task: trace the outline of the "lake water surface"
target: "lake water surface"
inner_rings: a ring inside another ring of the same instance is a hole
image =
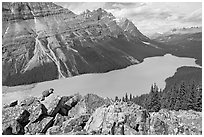
[[[201,67],[195,63],[195,59],[191,58],[187,58],[177,57],[170,54],[166,54],[165,56],[152,57],[144,59],[144,62],[136,65],[133,65],[123,69],[111,71],[106,73],[90,74],[85,74],[65,79],[55,80],[36,84],[34,88],[26,89],[9,93],[3,95],[3,102],[6,102],[18,99],[21,99],[27,96],[40,96],[43,90],[50,88],[54,88],[56,94],[63,95],[70,95],[78,92],[83,95],[89,93],[95,93],[98,95],[105,97],[115,97],[116,95],[120,97],[125,95],[126,92],[131,93],[134,95],[140,95],[144,93],[148,93],[152,84],[155,83],[162,89],[165,87],[165,79],[171,76],[173,76],[176,71],[176,69],[182,66],[190,66]]]

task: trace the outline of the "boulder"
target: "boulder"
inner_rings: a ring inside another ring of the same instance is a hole
[[[42,92],[42,96],[44,97],[48,97],[49,95],[53,93],[54,89],[53,88],[49,88],[51,89],[48,89]]]
[[[74,94],[76,95],[71,96],[71,98],[64,103],[64,107],[69,110],[73,107],[81,100],[82,96],[78,94]]]
[[[14,100],[16,101],[12,101],[12,102],[8,104],[4,104],[3,107],[4,108],[13,107],[17,105],[18,104],[18,100]]]
[[[62,123],[66,120],[65,117],[58,113],[57,113],[54,119],[54,124],[52,125],[57,126],[62,126]]]
[[[153,131],[151,131],[152,134],[159,135],[168,135],[168,125],[163,121],[157,118],[158,119],[155,119],[153,126],[152,124],[153,128]]]
[[[110,134],[114,135],[119,134],[121,135],[126,134],[144,134],[144,129],[147,130],[146,126],[146,122],[147,120],[144,121],[144,110],[142,109],[138,109],[140,108],[133,104],[129,104],[121,102],[119,102],[112,104],[113,105],[99,107],[91,116],[84,129],[89,133],[91,133],[95,132],[99,134]],[[132,129],[131,130],[131,132],[125,132],[127,131],[126,128]],[[146,116],[145,119],[148,119]],[[137,129],[138,127],[138,131]]]
[[[84,128],[87,132],[92,133],[90,132],[98,131],[102,129],[103,123],[105,118],[104,117],[107,112],[107,108],[103,107],[99,107],[92,115],[86,124]],[[113,115],[112,115],[113,117],[115,116]]]
[[[124,133],[126,135],[139,135],[141,134],[134,129],[127,125],[124,125],[124,130],[125,128]]]
[[[72,98],[75,96],[65,96],[61,97],[61,99],[59,103],[59,106],[57,107],[60,107],[59,113],[64,116],[67,116],[68,115],[68,111],[74,106],[69,105],[71,106],[69,106],[65,103],[68,102],[74,99]],[[76,99],[76,104],[78,102]]]
[[[9,107],[13,107],[17,105],[18,104],[18,100],[14,100],[16,101],[11,102],[9,106]]]
[[[3,104],[3,107],[4,109],[10,107],[10,105],[8,104]]]
[[[53,126],[51,127],[47,130],[46,135],[58,135],[62,134],[62,132],[60,128],[60,126]]]
[[[61,113],[59,114],[63,115],[67,116],[68,115],[68,111],[70,110],[72,106],[70,107],[68,107],[65,103],[73,97],[74,96],[60,96],[53,94],[52,94],[48,97],[43,101],[41,101],[43,105],[44,104],[48,111],[47,111],[49,116],[50,116],[54,117],[57,113]]]
[[[23,100],[18,104],[21,106],[28,106],[35,102],[37,99],[37,97],[29,97]]]
[[[30,113],[26,110],[25,109],[18,106],[14,106],[16,107],[7,108],[2,110],[2,126],[3,134],[24,134],[24,127],[29,121],[29,119]]]
[[[26,125],[24,129],[25,129],[25,133],[27,134],[34,135],[38,133],[40,133],[45,134],[48,128],[49,128],[53,125],[54,121],[54,118],[52,117],[46,117],[44,118],[40,121],[34,122],[36,123],[29,122],[28,125]]]
[[[40,102],[47,108],[47,112],[49,116],[53,117],[58,113],[60,109],[59,105],[61,98],[60,96],[57,96],[53,94],[49,96],[46,100]]]
[[[31,121],[32,123],[40,120],[45,116],[47,115],[47,110],[43,104],[39,104],[34,108],[33,108],[32,112],[29,118],[30,119],[30,123]]]
[[[3,131],[12,131],[13,134],[19,134],[23,134],[24,132],[24,127],[30,122],[35,122],[36,120],[40,120],[41,116],[47,114],[47,111],[45,107],[37,100],[35,100],[32,104],[28,105],[22,105],[24,106],[17,105],[14,107],[10,107],[2,110],[2,121]],[[14,130],[18,127],[19,130]],[[16,132],[14,133],[14,131],[18,131],[20,132]],[[10,130],[11,129],[13,130]]]
[[[73,132],[82,131],[82,130],[86,124],[86,123],[89,119],[90,115],[81,115],[81,116],[68,119],[67,121],[63,122],[61,129],[64,134],[71,132]]]
[[[151,118],[150,127],[151,131],[150,134],[159,134],[182,135],[190,135],[197,134],[197,135],[201,134],[202,130],[201,126],[202,124],[202,116],[199,112],[191,111],[192,110],[188,111],[172,111],[164,109],[163,109],[158,112],[151,114]]]
[[[7,123],[4,123],[2,126],[2,131],[3,129],[2,135],[23,135],[24,134],[24,130],[21,124],[18,122],[14,120],[11,121]]]
[[[21,114],[20,112],[20,114],[16,119],[16,121],[22,125],[22,127],[25,127],[29,122],[30,114],[27,110],[23,110]]]
[[[75,107],[70,110],[68,115],[71,117],[73,117],[77,115],[78,116],[82,115],[83,114],[92,114],[97,108],[102,106],[103,105],[107,104],[106,100],[105,99],[94,94],[88,94],[86,95],[77,103]]]

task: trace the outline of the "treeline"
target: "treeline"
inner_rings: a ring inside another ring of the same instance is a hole
[[[121,100],[125,102],[131,101],[147,109],[148,111],[153,112],[157,112],[161,109],[165,108],[166,109],[179,111],[177,110],[189,110],[202,111],[202,87],[196,84],[194,83],[196,82],[187,83],[183,82],[180,84],[174,84],[171,88],[170,90],[165,90],[163,91],[159,90],[158,86],[155,84],[151,86],[151,89],[149,94],[143,94],[139,96],[134,96],[131,94],[128,95],[126,92],[125,96],[120,99],[117,97],[115,97],[115,100]]]

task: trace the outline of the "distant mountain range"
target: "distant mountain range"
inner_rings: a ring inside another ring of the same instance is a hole
[[[150,36],[151,39],[157,39],[161,38],[160,41],[162,41],[165,35],[167,38],[167,36],[179,34],[179,35],[186,34],[203,33],[202,32],[202,27],[187,27],[189,28],[184,27],[182,28],[175,28],[163,33],[155,33]]]
[[[66,9],[53,3],[41,2],[15,2],[17,3],[4,2],[2,5],[2,78],[3,85],[11,86],[34,83],[44,81],[73,76],[85,73],[92,73],[105,72],[125,67],[142,62],[144,58],[159,55],[164,55],[165,51],[161,48],[162,44],[154,41],[143,35],[131,21],[127,19],[123,19],[119,20],[111,14],[100,8],[92,11],[86,11],[79,15],[77,15],[68,9]]]
[[[174,55],[178,56],[187,57],[191,57],[196,59],[196,63],[200,65],[202,65],[202,27],[191,27],[189,28],[173,29],[169,31],[162,34],[155,34],[155,35],[151,37],[151,39],[158,42],[163,43],[163,44],[161,48]],[[165,45],[167,46],[164,46]]]

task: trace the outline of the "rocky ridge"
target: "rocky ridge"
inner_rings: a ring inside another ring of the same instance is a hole
[[[107,98],[105,99],[94,94],[89,94],[82,96],[78,94],[67,96],[59,96],[54,93],[46,97],[45,100],[41,101],[41,97],[30,97],[20,101],[14,101],[15,103],[11,102],[12,105],[5,105],[2,111],[2,135],[17,135],[21,134],[32,135],[95,135],[97,134],[102,135],[168,135],[185,135],[202,134],[202,113],[193,111],[171,111],[163,109],[158,112],[149,112],[143,108],[131,102],[116,102]]]
[[[146,57],[165,54],[162,50],[144,43],[145,42],[152,43],[152,41],[141,33],[132,22],[127,19],[118,21],[116,19],[113,15],[100,8],[92,11],[87,11],[79,15],[75,14],[71,11],[53,3],[39,2],[20,2],[12,3],[6,2],[2,4],[2,67],[3,85],[10,86],[21,85],[68,77],[86,73],[105,72],[126,67],[130,65],[140,63]]]

